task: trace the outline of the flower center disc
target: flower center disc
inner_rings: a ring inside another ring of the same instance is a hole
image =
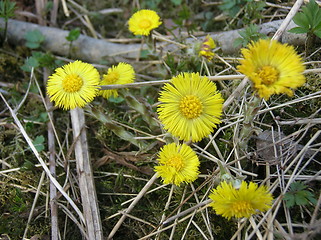
[[[270,85],[274,83],[278,79],[279,75],[279,71],[275,68],[271,66],[264,66],[259,70],[258,74],[261,79],[262,79],[262,83],[266,85]]]
[[[242,213],[241,214],[250,210],[252,210],[252,207],[250,203],[246,201],[238,201],[234,203],[232,208],[233,208],[234,211],[238,213]]]
[[[104,80],[107,82],[107,86],[109,84],[112,84],[116,82],[119,78],[119,73],[114,71],[115,72],[111,72],[104,76]]]
[[[168,165],[174,168],[178,171],[183,167],[183,158],[179,155],[178,155],[171,157],[168,161]]]
[[[143,29],[146,29],[150,27],[151,25],[151,24],[150,20],[146,19],[144,19],[139,22],[139,27]]]
[[[62,84],[63,89],[67,92],[71,93],[79,91],[83,85],[83,81],[81,77],[76,74],[69,74],[63,79]]]
[[[187,95],[181,99],[179,106],[180,110],[185,117],[189,119],[191,119],[199,117],[201,115],[203,107],[201,102],[199,98],[197,96],[191,95]]]

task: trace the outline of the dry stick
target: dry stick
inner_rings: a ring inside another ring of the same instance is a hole
[[[274,40],[279,40],[279,39],[284,32],[287,27],[290,23],[295,14],[297,13],[304,1],[302,0],[297,0],[286,17],[283,21],[278,30],[277,30],[272,38]]]
[[[44,179],[45,176],[45,172],[42,172],[42,174],[40,178],[36,194],[34,198],[34,200],[31,208],[30,213],[28,217],[27,225],[22,239],[26,239],[26,237],[28,230],[33,214],[35,208],[40,192],[40,190],[42,186]]]
[[[54,184],[50,180],[50,202],[51,224],[51,239],[54,240],[58,240],[59,238],[58,227],[58,208],[56,200],[57,196],[57,190]],[[51,121],[48,121],[47,125],[48,133],[48,140],[49,162],[49,169],[52,176],[56,178],[56,174],[55,147],[55,138],[53,128],[54,128]],[[46,105],[49,109],[53,107],[53,103],[50,101],[48,96],[45,97]],[[44,80],[45,85],[48,78],[48,69],[44,68],[43,78]],[[54,119],[52,111],[47,112],[51,119]]]
[[[185,221],[186,220],[191,218],[195,213],[193,213],[183,218],[178,220],[178,221],[171,225],[165,227],[159,231],[154,232],[154,231],[145,236],[142,237],[137,240],[150,239],[150,237],[155,235],[159,233],[160,232],[166,231],[168,229],[172,228],[174,224],[177,224]],[[208,206],[204,206],[204,207],[197,210],[195,211],[198,212],[199,212],[205,209]]]
[[[169,194],[167,202],[166,201],[165,207],[163,211],[162,217],[161,218],[161,222],[165,220],[166,216],[165,212],[168,210],[170,205],[174,190],[174,185],[172,184]],[[157,235],[155,238],[155,240],[159,240],[160,239],[160,235]],[[157,229],[160,230],[162,226],[161,226]]]
[[[174,236],[177,224],[174,224],[172,229],[171,232],[169,240],[172,240]],[[184,200],[184,198],[186,194],[187,188],[187,186],[185,186],[184,191],[181,198],[180,205]],[[178,214],[181,210],[181,209],[180,207],[178,210]],[[167,208],[166,210],[168,210]]]
[[[50,16],[50,23],[55,26],[57,23],[57,17],[59,2],[59,0],[53,0],[53,5]]]
[[[288,183],[286,186],[283,190],[280,196],[275,201],[272,207],[275,205],[277,205],[277,207],[275,207],[275,209],[274,216],[271,218],[273,219],[275,218],[275,214],[276,215],[280,205],[282,198],[282,197],[288,190],[291,182],[295,181],[293,173],[291,176],[289,180],[288,179]],[[321,133],[321,130],[319,130],[309,141],[305,146],[299,153],[299,154],[291,161],[296,162],[300,159],[302,160],[302,154],[306,151],[308,147],[306,146],[309,146],[318,138]],[[255,232],[263,223],[264,218],[257,224],[257,228],[252,231],[250,235],[249,233],[248,239],[250,239],[254,236]],[[298,170],[299,166],[299,164],[297,164],[293,171],[294,172],[296,172]],[[277,204],[275,203],[278,201],[280,202]],[[267,211],[269,212],[272,210],[270,209]],[[287,169],[290,169],[289,166]],[[288,170],[285,170],[285,171],[286,172]]]
[[[201,202],[194,206],[184,211],[183,211],[176,215],[168,218],[168,219],[161,223],[164,225],[165,225],[177,219],[178,218],[179,218],[186,215],[191,212],[212,202],[212,201],[213,200],[210,199],[206,200],[202,202]]]
[[[85,224],[85,220],[83,215],[72,199],[71,199],[57,180],[51,174],[49,169],[32,142],[32,141],[26,132],[26,131],[22,125],[15,112],[10,106],[4,97],[0,91],[0,96],[6,105],[10,112],[12,117],[22,134],[32,151],[51,181],[71,205],[78,215],[80,219]]]
[[[317,216],[318,213],[320,209],[321,203],[321,191],[316,205],[314,210],[310,221],[310,225],[313,225],[315,223]]]
[[[162,85],[162,84],[170,82],[170,80],[158,80],[154,81],[136,82],[135,83],[123,84],[106,85],[102,85],[100,86],[101,90],[117,89],[126,88],[138,87],[156,85]],[[244,77],[244,75],[224,75],[222,76],[208,76],[209,80],[214,81],[230,80],[239,79],[243,79]]]
[[[124,213],[117,223],[116,224],[110,233],[107,239],[112,239],[112,238],[115,234],[119,228],[126,218],[126,216],[125,214],[128,214],[134,207],[138,202],[144,195],[157,178],[158,176],[158,174],[156,172],[141,190],[135,199],[130,205],[123,213]]]
[[[86,227],[89,240],[103,240],[102,226],[100,216],[96,191],[94,181],[92,169],[89,156],[88,146],[85,128],[85,118],[83,109],[79,108],[74,109],[70,110],[72,125],[73,132],[73,136],[75,143],[75,153],[77,170],[79,181],[79,185],[81,196],[84,215],[86,222]]]

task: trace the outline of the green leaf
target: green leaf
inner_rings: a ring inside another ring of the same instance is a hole
[[[24,66],[23,64],[21,67],[22,70],[27,72],[31,72],[32,67],[37,68],[35,67],[39,67],[39,60],[38,62],[37,58],[33,57],[30,57],[26,59],[25,60]]]
[[[37,30],[29,31],[25,34],[25,38],[27,42],[26,41],[26,46],[32,49],[35,49],[40,47],[41,43],[45,40],[45,37],[39,30],[35,29]]]
[[[43,151],[45,147],[44,148],[44,144],[45,138],[41,135],[39,136],[37,136],[33,142],[34,145],[38,152],[39,152]]]
[[[308,4],[306,6],[302,7],[302,12],[297,13],[294,17],[293,20],[301,29],[297,28],[295,28],[295,30],[291,29],[290,32],[297,33],[309,33],[317,35],[319,37],[317,32],[319,31],[317,30],[321,30],[321,10],[319,6],[314,0],[310,0]]]
[[[309,204],[309,202],[316,204],[316,200],[314,197],[313,193],[306,189],[308,187],[301,182],[293,182],[290,186],[290,188],[288,192],[284,195],[284,198],[283,198],[286,203],[287,208],[288,207],[291,207],[295,205],[301,206]]]
[[[309,20],[305,14],[303,13],[297,13],[293,18],[294,23],[303,28],[309,29]]]
[[[308,204],[308,200],[305,195],[304,192],[305,191],[302,191],[298,192],[295,196],[295,201],[296,205],[302,205],[300,206],[306,205]]]
[[[112,96],[108,98],[108,101],[114,103],[118,104],[119,103],[123,102],[124,100],[124,98],[120,97],[116,97]]]
[[[234,48],[235,47],[243,46],[243,42],[244,42],[242,38],[236,38],[234,41],[233,46],[234,44]]]
[[[308,29],[300,27],[295,27],[291,29],[287,32],[299,34],[306,33],[308,32]]]
[[[317,30],[319,31],[315,31],[314,33],[317,37],[321,38],[321,30]]]
[[[66,38],[66,40],[70,41],[70,42],[74,41],[78,39],[80,35],[80,29],[78,28],[74,28],[76,29],[71,30]]]
[[[286,203],[286,207],[289,208],[294,206],[295,204],[295,197],[293,195],[289,194],[285,193],[287,194],[285,194],[283,199],[284,199]]]
[[[0,17],[5,19],[6,23],[7,22],[9,18],[14,16],[14,12],[16,7],[16,3],[14,2],[8,1],[10,0],[6,0],[4,1],[0,1]]]
[[[150,51],[146,49],[144,49],[140,51],[140,58],[145,59],[147,58],[150,53]]]
[[[34,163],[30,162],[32,161],[26,160],[21,167],[21,170],[24,171],[29,171],[35,169],[35,167]]]
[[[178,6],[182,4],[182,0],[171,0],[171,1],[174,5]]]

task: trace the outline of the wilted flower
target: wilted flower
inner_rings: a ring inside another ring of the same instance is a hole
[[[213,49],[217,46],[216,45],[212,37],[211,38],[208,34],[202,43],[200,48],[199,55],[204,57],[209,61],[213,59],[214,55]]]

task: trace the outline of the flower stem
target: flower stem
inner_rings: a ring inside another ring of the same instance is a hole
[[[254,95],[252,99],[247,104],[245,107],[244,119],[242,128],[239,134],[238,142],[239,146],[238,146],[241,153],[242,154],[248,153],[247,152],[248,146],[248,142],[250,139],[255,129],[253,123],[258,111],[260,108],[261,98],[260,98],[256,95]]]

